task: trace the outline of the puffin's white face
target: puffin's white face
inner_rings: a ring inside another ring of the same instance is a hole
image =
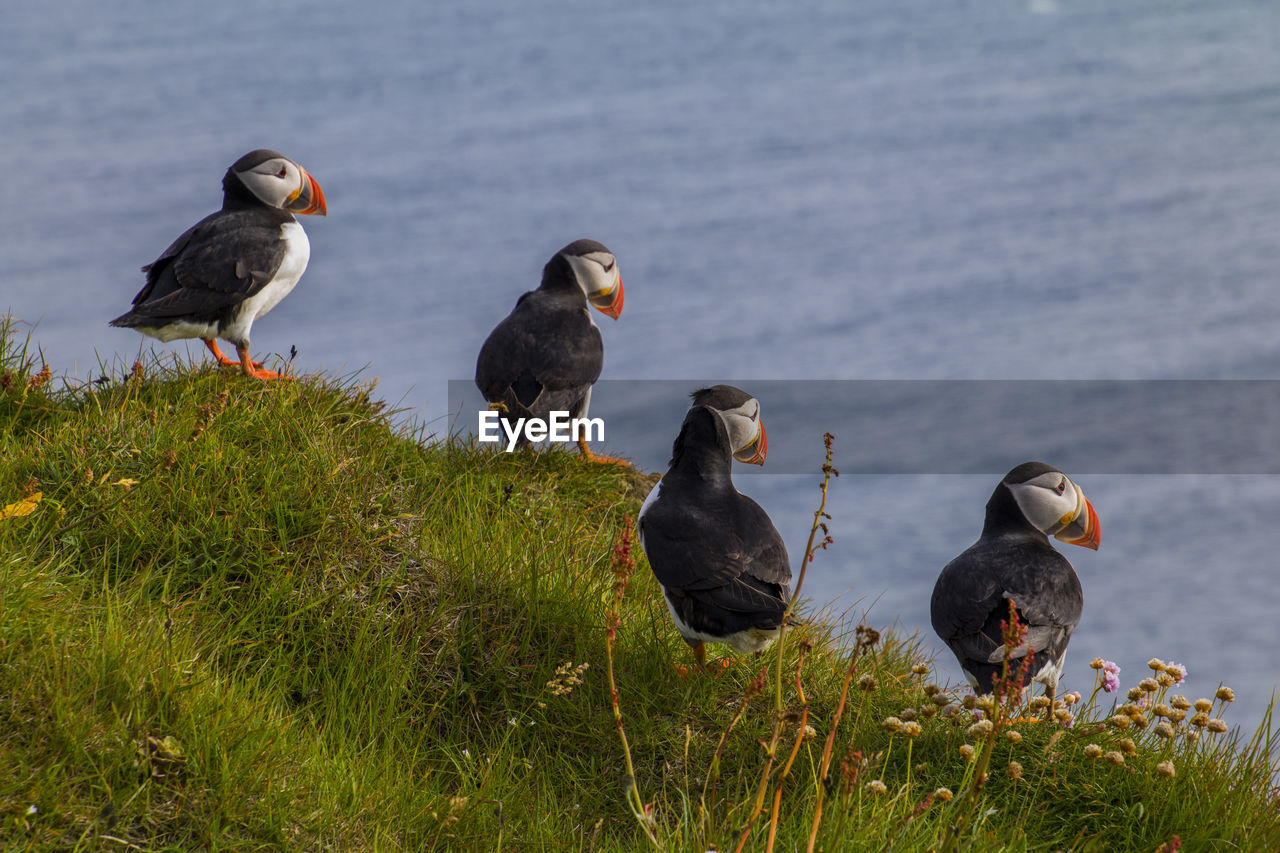
[[[315,180],[299,165],[284,157],[269,159],[248,170],[236,173],[244,185],[260,200],[269,206],[298,213],[311,213],[326,214],[324,196]]]
[[[616,320],[620,314],[624,303],[624,291],[615,257],[611,253],[598,251],[580,255],[565,255],[574,270],[578,283],[592,306]]]
[[[743,462],[763,465],[767,454],[767,437],[762,419],[760,417],[760,406],[756,398],[750,398],[739,406],[728,410],[713,409],[721,419],[726,429],[734,457]]]
[[[1042,474],[1022,483],[1007,485],[1023,514],[1031,524],[1044,533],[1067,543],[1097,549],[1100,537],[1100,527],[1096,513],[1081,489],[1062,473],[1054,471]]]

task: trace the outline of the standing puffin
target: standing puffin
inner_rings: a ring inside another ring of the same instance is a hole
[[[740,653],[766,650],[778,634],[790,597],[791,570],[785,544],[765,511],[754,501],[735,490],[730,473],[733,459],[763,465],[767,454],[767,438],[756,399],[731,385],[719,385],[696,391],[673,448],[669,469],[645,500],[638,518],[640,544],[663,591],[672,618],[683,639],[691,646],[700,667],[705,668],[705,642],[727,643]]]
[[[147,282],[134,298],[133,309],[109,322],[112,326],[132,328],[165,342],[182,338],[200,338],[221,366],[240,366],[246,376],[259,379],[278,379],[277,372],[265,370],[249,356],[250,332],[254,320],[268,312],[293,289],[307,267],[310,251],[308,238],[293,213],[326,215],[326,202],[320,186],[303,167],[274,150],[260,149],[245,154],[230,167],[223,178],[224,198],[222,208],[196,224],[173,242],[154,262],[142,268]],[[235,346],[241,361],[229,361],[215,341],[219,336]]]
[[[942,569],[931,598],[931,621],[936,632],[956,654],[963,672],[978,693],[989,693],[1002,672],[1005,653],[1000,622],[1008,620],[1010,600],[1027,628],[1024,642],[1011,653],[1011,671],[1029,657],[1028,672],[1034,681],[1043,684],[1051,702],[1055,695],[1069,640],[1081,617],[1083,600],[1080,582],[1069,561],[1050,545],[1048,537],[1097,550],[1101,538],[1098,516],[1080,488],[1058,469],[1040,462],[1027,462],[1012,469],[1002,480],[987,503],[984,529],[978,541]]]
[[[503,419],[538,418],[547,421],[552,411],[567,411],[572,419],[586,417],[592,388],[603,368],[603,345],[600,331],[589,315],[588,305],[617,320],[624,306],[624,291],[615,257],[603,244],[582,238],[562,248],[545,264],[539,289],[522,294],[511,313],[496,326],[485,341],[477,359],[475,382],[492,409],[503,412]],[[577,441],[582,454],[590,461],[628,465],[625,461],[593,454],[582,435]],[[527,444],[522,432],[519,444]]]

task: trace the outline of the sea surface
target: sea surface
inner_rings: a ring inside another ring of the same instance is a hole
[[[592,236],[616,252],[628,293],[620,321],[601,317],[607,365],[591,411],[607,419],[607,449],[661,471],[689,390],[730,380],[761,397],[772,463],[738,481],[768,509],[799,562],[817,498],[823,431],[833,432],[839,477],[831,491],[833,546],[813,563],[802,593],[815,609],[917,633],[950,678],[960,674],[929,628],[928,599],[939,569],[979,536],[986,499],[1005,471],[1030,457],[1060,465],[1081,484],[1102,517],[1098,552],[1062,546],[1082,577],[1086,608],[1069,653],[1065,689],[1090,689],[1094,655],[1119,661],[1126,687],[1144,676],[1148,657],[1184,662],[1192,699],[1227,682],[1239,698],[1227,721],[1256,727],[1280,677],[1279,468],[1267,437],[1280,437],[1272,382],[1280,379],[1280,6],[1253,1],[1069,0],[621,2],[393,0],[378,4],[7,0],[0,18],[0,304],[20,319],[55,370],[86,381],[154,349],[203,360],[201,346],[160,345],[105,323],[125,310],[142,281],[138,268],[220,203],[220,176],[252,147],[276,147],[306,165],[326,191],[330,216],[306,219],[312,263],[297,290],[253,329],[256,354],[298,352],[295,369],[376,376],[382,396],[439,435],[471,426],[448,402],[465,397],[479,345],[562,244]]]

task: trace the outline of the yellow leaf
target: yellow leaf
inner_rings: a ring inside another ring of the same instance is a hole
[[[35,511],[42,498],[42,492],[36,492],[15,503],[6,506],[0,509],[0,520],[28,515]]]
[[[110,485],[121,486],[127,491],[131,489],[135,485],[139,484],[140,481],[128,478],[123,478],[112,483]]]

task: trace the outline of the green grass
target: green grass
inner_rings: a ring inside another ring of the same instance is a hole
[[[673,630],[642,555],[626,583],[614,653],[620,705],[646,815],[637,820],[627,805],[625,763],[606,682],[605,615],[614,596],[613,550],[655,477],[582,462],[575,454],[481,452],[458,443],[426,444],[398,429],[366,389],[316,378],[263,384],[215,369],[163,368],[157,362],[98,386],[58,391],[35,376],[42,365],[7,335],[0,363],[0,511],[29,497],[33,512],[0,519],[0,849],[645,850],[658,843],[669,850],[732,850],[749,823],[745,849],[765,850],[775,790],[780,790],[776,850],[806,849],[824,750],[852,659],[853,686],[835,734],[819,850],[927,849],[948,843],[974,850],[1152,850],[1177,833],[1188,850],[1280,850],[1270,722],[1254,737],[1236,732],[1169,739],[1089,722],[1113,713],[1110,698],[1067,730],[1049,723],[1016,725],[1022,743],[993,736],[989,779],[972,800],[965,796],[979,763],[960,754],[971,715],[923,717],[915,739],[883,730],[884,718],[930,704],[913,639],[889,637],[853,658],[853,636],[838,636],[813,612],[787,643],[781,725],[761,816],[751,820],[777,715],[772,675],[742,709],[752,681],[776,656],[735,660],[717,677],[677,672],[693,660]],[[1113,749],[1127,735],[1138,748],[1120,767],[1084,757],[1087,742]],[[800,653],[810,739],[800,740],[795,674]],[[549,687],[565,663],[589,665],[567,692]],[[940,786],[956,792],[950,804],[927,797]],[[1167,758],[1178,768],[1172,780],[1154,771]],[[777,774],[794,748],[796,758],[785,780]],[[1024,769],[1017,781],[1004,768],[1015,758]]]

